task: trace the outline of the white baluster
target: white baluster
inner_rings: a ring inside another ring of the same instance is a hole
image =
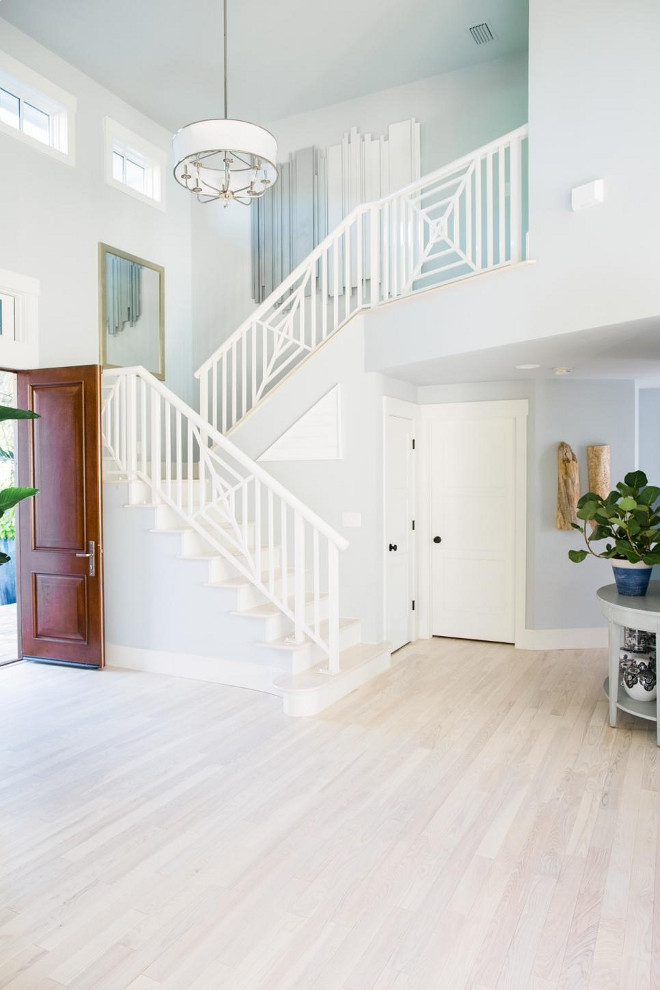
[[[510,199],[510,259],[514,264],[522,260],[522,141],[521,137],[515,137],[510,147],[509,193]]]
[[[328,540],[328,669],[331,674],[336,674],[340,671],[339,648],[339,583],[338,550],[335,544]]]
[[[296,643],[302,643],[305,638],[306,586],[305,577],[306,570],[305,553],[305,522],[299,511],[295,511],[294,516],[294,598],[295,602],[294,613],[294,638]]]

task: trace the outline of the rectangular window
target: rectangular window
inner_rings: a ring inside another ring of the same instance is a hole
[[[10,126],[18,129],[20,122],[20,99],[13,94],[3,89],[0,89],[0,120]]]
[[[110,185],[164,210],[163,183],[166,162],[166,153],[110,118],[105,118],[106,166],[106,180]]]
[[[73,131],[76,103],[75,98],[11,57],[7,53],[0,51],[0,130],[12,135],[73,164]]]

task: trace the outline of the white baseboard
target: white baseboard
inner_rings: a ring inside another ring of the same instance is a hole
[[[521,634],[517,637],[515,645],[517,649],[534,650],[585,649],[607,648],[608,642],[608,631],[607,627],[589,628],[545,629],[524,629]]]
[[[213,682],[230,686],[247,688],[280,696],[281,692],[273,685],[273,677],[282,673],[264,665],[247,661],[229,660],[222,658],[161,651],[117,645],[107,643],[106,648],[106,667],[118,669],[136,670]]]

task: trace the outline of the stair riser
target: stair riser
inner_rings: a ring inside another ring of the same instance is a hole
[[[280,646],[276,648],[269,647],[267,641],[259,646],[266,657],[266,662],[273,666],[277,665],[277,655],[285,656],[284,666],[294,674],[301,672],[315,666],[326,659],[327,653],[317,644],[313,642],[309,643],[302,649],[291,648],[290,650]],[[356,645],[360,642],[361,632],[361,626],[359,621],[339,629],[339,647],[340,651]]]

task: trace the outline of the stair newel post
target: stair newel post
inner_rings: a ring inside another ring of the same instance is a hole
[[[305,637],[304,629],[305,625],[306,591],[305,575],[306,571],[305,550],[305,524],[302,516],[296,509],[294,517],[294,640],[298,644],[304,641]]]
[[[338,548],[332,541],[328,541],[328,670],[330,674],[336,674],[340,672],[339,657],[339,569]]]
[[[510,203],[510,259],[512,263],[520,262],[523,256],[522,247],[522,136],[516,135],[510,145],[509,191]]]
[[[152,388],[151,397],[151,405],[150,409],[151,419],[151,477],[153,490],[159,493],[161,486],[162,463],[161,442],[161,419],[160,396],[156,390]]]
[[[131,373],[128,378],[128,398],[127,421],[128,449],[128,463],[127,467],[130,480],[135,480],[137,473],[137,381],[135,373]]]

